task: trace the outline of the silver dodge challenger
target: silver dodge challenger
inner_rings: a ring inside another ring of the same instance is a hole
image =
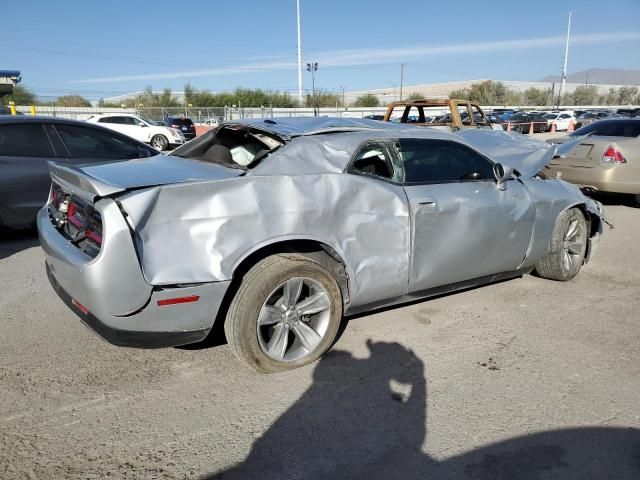
[[[295,368],[312,362],[329,349],[336,338],[343,316],[536,272],[541,277],[564,282],[573,278],[592,255],[606,223],[601,205],[570,184],[543,175],[544,165],[578,145],[581,139],[560,146],[550,145],[521,135],[489,130],[442,131],[374,121],[331,118],[272,118],[225,123],[174,151],[172,155],[91,165],[64,166],[50,163],[52,186],[48,204],[39,212],[38,227],[50,282],[61,299],[96,333],[116,346],[161,347],[195,343],[205,339],[215,325],[222,326],[232,351],[259,372],[272,372]]]

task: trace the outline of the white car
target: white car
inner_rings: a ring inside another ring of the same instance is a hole
[[[201,120],[198,124],[200,126],[212,127],[214,128],[219,126],[219,122],[217,118],[209,118]]]
[[[574,116],[570,113],[566,112],[561,112],[559,113],[550,113],[543,116],[543,117],[547,122],[547,129],[550,130],[555,123],[555,131],[564,131],[568,130],[570,122],[575,125],[576,120]]]
[[[147,143],[157,150],[161,151],[166,150],[169,146],[174,147],[179,146],[185,143],[185,138],[181,131],[174,128],[167,127],[160,123],[138,115],[121,113],[115,113],[111,114],[101,114],[90,117],[86,122],[96,123],[131,137],[139,141]]]

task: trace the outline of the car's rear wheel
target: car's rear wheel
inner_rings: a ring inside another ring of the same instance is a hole
[[[562,213],[557,219],[551,237],[547,252],[537,263],[535,269],[538,275],[544,278],[561,281],[568,281],[576,276],[584,263],[588,234],[586,221],[582,212],[575,207]]]
[[[161,151],[166,150],[169,144],[168,139],[164,136],[159,134],[153,136],[150,141],[151,146],[157,150]]]
[[[342,297],[338,284],[331,274],[319,264],[299,255],[291,254],[282,254],[269,257],[259,262],[246,273],[230,306],[225,323],[225,333],[229,344],[235,355],[259,372],[269,373],[296,368],[313,362],[330,348],[336,337],[342,317]]]

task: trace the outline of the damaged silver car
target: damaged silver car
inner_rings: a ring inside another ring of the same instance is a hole
[[[574,144],[553,145],[499,131],[470,130],[454,133],[365,120],[322,118],[274,118],[226,123],[165,156],[82,166],[49,165],[53,182],[48,204],[39,212],[38,226],[50,282],[67,305],[100,336],[116,345],[142,347],[176,346],[202,341],[215,325],[222,325],[233,353],[260,372],[276,372],[311,363],[333,345],[343,316],[526,274],[534,270],[542,277],[563,281],[574,278],[593,253],[604,227],[602,205],[584,196],[577,187],[557,179],[548,179],[540,172],[551,159]]]

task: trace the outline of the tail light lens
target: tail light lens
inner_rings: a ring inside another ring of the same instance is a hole
[[[627,163],[626,159],[620,151],[616,147],[612,146],[608,146],[606,150],[603,155],[602,159],[600,161],[601,164],[623,164]]]
[[[67,214],[67,219],[68,223],[74,226],[77,230],[76,236],[83,236],[100,248],[102,241],[102,227],[99,218],[95,218],[92,207],[81,208],[71,200],[68,205]]]

